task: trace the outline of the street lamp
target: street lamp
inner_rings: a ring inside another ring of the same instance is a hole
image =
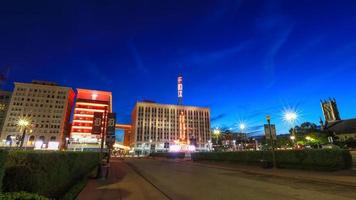
[[[242,130],[243,131],[246,127],[247,126],[243,123],[242,122],[239,126],[240,130]]]
[[[284,121],[285,121],[292,125],[292,136],[291,134],[290,139],[292,140],[294,147],[295,145],[295,138],[296,140],[295,132],[294,123],[297,121],[298,117],[298,116],[297,112],[289,110],[284,112],[284,117],[283,115]]]
[[[246,130],[246,125],[244,123],[240,123],[239,126],[241,133],[243,137],[243,141],[242,146],[243,144],[242,149],[243,147],[242,151],[243,150],[245,149],[244,144],[245,146],[246,136],[244,132],[245,128]]]
[[[294,111],[286,111],[284,114],[284,120],[292,124],[297,120],[298,116],[296,112]]]
[[[28,119],[24,118],[20,118],[18,122],[17,121],[17,125],[20,129],[21,130],[23,131],[20,145],[20,148],[24,147],[23,146],[24,141],[26,133],[27,128],[30,126],[30,121]]]
[[[217,135],[220,134],[220,130],[217,128],[215,129],[214,129],[213,133]]]
[[[213,134],[214,132],[214,136],[215,134],[217,139],[216,138],[216,143],[218,146],[218,141],[220,133],[220,131],[217,127],[215,130],[214,128]]]
[[[269,115],[267,115],[266,118],[268,125],[269,132],[270,136],[269,135],[271,143],[272,157],[273,167],[275,168],[277,167],[276,162],[276,158],[275,154],[274,145],[273,136],[271,126],[271,116]]]

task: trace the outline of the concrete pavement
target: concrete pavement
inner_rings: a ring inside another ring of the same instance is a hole
[[[303,170],[293,169],[264,169],[258,166],[249,166],[230,163],[218,162],[207,162],[201,161],[203,162],[185,162],[186,164],[199,165],[203,167],[212,167],[216,168],[236,171],[240,171],[245,173],[259,175],[270,176],[278,178],[283,178],[294,179],[304,181],[316,182],[330,184],[335,184],[343,186],[347,186],[356,187],[356,171],[352,170],[345,170],[332,172],[314,171]]]
[[[341,186],[335,185],[318,183],[293,179],[277,178],[277,177],[243,173],[241,172],[209,167],[205,167],[202,165],[193,165],[182,162],[175,162],[164,160],[142,159],[127,159],[126,162],[135,167],[138,171],[172,199],[184,200],[187,199],[203,199],[208,200],[225,199],[260,200],[270,199],[277,200],[296,199],[331,200],[356,199],[356,192],[354,187]]]
[[[228,166],[211,166],[205,163],[194,163],[189,161],[171,160],[157,160],[145,158],[130,158],[123,161],[118,159],[112,159],[112,161],[108,180],[91,180],[80,194],[77,199],[82,200],[110,199],[157,200],[171,199],[180,200],[193,200],[197,199],[212,200],[236,199],[247,200],[263,200],[267,199],[280,200],[296,199],[327,200],[339,200],[356,199],[356,191],[354,187],[329,184],[292,178],[279,177],[233,170],[226,168]]]
[[[134,200],[154,200],[167,199],[163,194],[138,174],[130,167],[119,159],[112,159],[111,164],[108,180],[99,180],[93,179],[89,181],[85,188],[81,192],[77,198],[79,200],[117,200],[121,199]]]

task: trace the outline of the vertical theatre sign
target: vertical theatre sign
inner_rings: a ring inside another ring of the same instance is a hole
[[[107,129],[107,133],[106,142],[108,146],[112,146],[115,142],[115,133],[116,117],[116,113],[108,113]]]
[[[92,134],[100,135],[102,131],[101,132],[102,128],[102,125],[103,113],[99,112],[95,112],[94,114],[93,123],[92,130]]]

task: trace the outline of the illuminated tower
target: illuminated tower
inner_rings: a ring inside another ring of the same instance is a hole
[[[336,100],[334,99],[330,99],[326,101],[321,101],[321,105],[326,122],[336,121],[341,119],[340,116],[337,106]]]
[[[177,81],[178,86],[177,84],[178,93],[178,105],[182,105],[183,103],[183,79],[182,75],[179,75]]]

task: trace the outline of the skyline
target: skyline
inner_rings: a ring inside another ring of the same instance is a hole
[[[12,66],[5,88],[10,89],[13,81],[29,82],[33,79],[53,81],[65,86],[112,91],[114,110],[118,115],[118,123],[129,123],[131,112],[136,101],[147,99],[162,103],[176,104],[177,100],[176,77],[182,72],[184,85],[183,104],[188,105],[210,107],[211,113],[212,127],[231,127],[240,122],[246,123],[247,127],[260,130],[268,114],[272,116],[272,123],[276,123],[278,133],[285,133],[291,126],[284,123],[281,115],[283,109],[294,108],[300,112],[301,118],[299,122],[310,121],[317,124],[322,115],[320,100],[331,97],[337,100],[342,119],[356,117],[356,95],[351,92],[355,90],[356,81],[352,76],[356,71],[354,64],[356,59],[353,55],[356,50],[356,40],[354,36],[356,28],[356,2],[346,1],[339,3],[332,1],[290,1],[286,2],[280,1],[267,2],[259,1],[215,1],[207,3],[183,1],[178,4],[174,2],[142,1],[139,5],[128,2],[87,2],[86,4],[63,2],[48,3],[40,1],[35,3],[25,2],[19,6],[16,2],[2,2],[0,8],[0,25],[4,31],[0,31],[0,67],[7,65]]]

